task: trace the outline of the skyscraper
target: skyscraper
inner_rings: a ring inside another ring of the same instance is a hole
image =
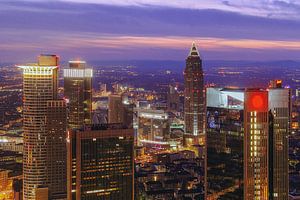
[[[91,120],[92,116],[91,117],[92,103],[92,77],[93,73],[92,69],[86,68],[86,61],[69,61],[69,69],[64,69],[64,93],[65,97],[68,101],[68,127],[72,129],[77,129],[87,124],[91,124]]]
[[[47,163],[47,134],[48,134],[46,126],[47,106],[47,102],[57,98],[57,84],[58,62],[58,57],[55,55],[41,55],[38,59],[38,64],[30,64],[23,66],[19,66],[23,71],[23,134],[24,144],[23,167],[23,190],[24,199],[27,200],[35,199],[36,194],[35,193],[36,189],[42,187],[47,187],[47,178],[48,174]]]
[[[67,195],[67,179],[66,164],[67,160],[66,145],[66,123],[67,117],[66,108],[66,104],[64,100],[52,100],[47,102],[47,113],[46,117],[47,135],[47,168],[48,182],[49,196],[53,199],[65,199]]]
[[[170,111],[180,111],[180,97],[178,92],[178,88],[175,86],[169,85],[169,90],[167,95],[167,99],[168,109]]]
[[[245,93],[244,131],[244,199],[250,200],[259,199],[263,200],[267,199],[272,200],[287,200],[289,191],[288,166],[288,139],[291,115],[291,91],[287,88],[282,88],[281,81],[277,80],[271,82],[269,90],[255,89],[248,89]]]
[[[122,123],[123,121],[124,115],[124,111],[122,99],[122,95],[116,94],[110,94],[108,98],[108,122],[111,123]]]
[[[78,200],[82,199],[99,200],[97,199],[108,200],[129,200],[133,199],[134,167],[134,159],[133,155],[134,143],[134,134],[133,129],[124,129],[122,124],[109,124],[107,125],[102,125],[94,126],[86,130],[73,130],[68,133],[68,140],[67,144],[68,148],[68,199]]]
[[[108,98],[108,105],[109,103],[108,110],[108,122],[111,123],[121,123],[129,127],[132,127],[133,119],[133,104],[130,104],[128,101],[127,97],[123,94],[110,94]]]
[[[268,93],[266,90],[256,89],[248,89],[245,91],[244,124],[244,200],[267,200],[269,195],[268,179],[269,167],[269,151],[269,122],[268,99]]]
[[[207,107],[207,128],[206,132],[207,136],[207,191],[207,200],[226,199],[226,195],[230,195],[230,200],[238,200],[243,199],[243,188],[242,184],[243,176],[243,149],[244,123],[243,119],[244,109],[244,89],[220,88],[214,88],[208,87],[206,91]]]
[[[289,141],[288,138],[290,129],[291,111],[291,90],[287,88],[282,88],[281,85],[276,84],[269,88],[269,109],[270,115],[269,122],[270,120],[269,139],[269,194],[269,200],[288,200],[289,184],[289,164],[288,160],[289,158],[288,145]],[[276,80],[276,82],[281,82],[280,80]]]
[[[185,88],[184,92],[185,96],[184,103],[184,110],[185,132],[186,134],[192,136],[195,144],[204,144],[205,140],[205,129],[206,123],[205,108],[206,110],[205,103],[205,92],[203,74],[202,65],[202,61],[199,53],[195,44],[193,43],[189,54],[186,60],[186,67],[184,71],[184,88]]]

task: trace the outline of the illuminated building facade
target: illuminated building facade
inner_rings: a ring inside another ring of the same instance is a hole
[[[168,115],[162,110],[139,109],[138,109],[137,112],[138,122],[138,126],[137,130],[138,134],[138,144],[141,145],[151,147],[166,145],[169,144],[166,142],[168,138],[170,133],[170,129]]]
[[[36,196],[35,199],[36,200],[49,199],[49,189],[47,188],[42,187],[40,188],[35,189]]]
[[[91,116],[92,104],[92,79],[93,73],[92,69],[86,68],[86,64],[85,61],[69,61],[69,69],[64,69],[64,95],[68,102],[68,127],[71,129],[77,129],[83,127],[84,125],[91,124],[92,114]]]
[[[47,166],[48,184],[49,196],[53,199],[65,199],[67,195],[67,189],[66,187],[67,183],[66,160],[67,162],[66,143],[66,135],[67,121],[66,104],[64,100],[52,100],[47,102],[47,113],[46,117],[47,135],[47,144],[46,142],[47,148]]]
[[[244,199],[255,199],[284,200],[288,200],[289,185],[288,172],[289,168],[288,161],[289,156],[288,149],[288,138],[290,129],[291,111],[291,90],[287,88],[282,88],[281,80],[276,80],[271,82],[268,90],[251,89],[246,90],[245,101],[245,118],[244,161]]]
[[[289,184],[289,163],[288,165],[289,154],[288,150],[290,125],[291,115],[291,90],[287,88],[282,88],[281,85],[276,85],[269,89],[269,100],[270,122],[269,139],[270,137],[269,148],[269,194],[270,200],[288,200]]]
[[[109,124],[107,125],[101,125],[92,127],[88,130],[83,131],[79,130],[74,130],[68,133],[67,143],[68,153],[68,200],[74,200],[87,199],[92,200],[96,199],[111,200],[128,200],[133,199],[134,183],[134,134],[133,129],[123,129],[123,124]]]
[[[205,122],[206,118],[205,111],[206,108],[205,103],[205,92],[203,74],[202,65],[202,61],[199,53],[194,42],[189,54],[186,60],[186,67],[184,71],[184,93],[185,97],[184,102],[184,111],[185,133],[194,137],[195,139],[194,143],[199,144],[204,144],[205,140],[205,127],[206,123]]]
[[[38,187],[47,187],[47,180],[48,172],[46,164],[47,164],[47,131],[46,126],[47,106],[47,102],[57,98],[57,89],[58,57],[54,55],[41,55],[38,60],[38,64],[31,64],[24,66],[19,66],[23,71],[23,129],[24,143],[23,166],[23,194],[25,200],[32,200],[36,198],[35,192]]]
[[[244,123],[244,199],[249,200],[267,200],[269,195],[268,179],[269,171],[269,148],[269,122],[268,99],[268,91],[259,89],[247,89],[245,92],[245,100]]]
[[[10,171],[8,170],[6,170],[0,169],[0,195],[1,193],[1,192],[6,190],[9,182],[9,177],[8,179],[9,175],[8,177]]]

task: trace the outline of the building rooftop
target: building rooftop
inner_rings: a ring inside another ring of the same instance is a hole
[[[190,48],[189,56],[196,57],[200,57],[200,55],[196,45],[194,41],[192,44],[191,50]]]

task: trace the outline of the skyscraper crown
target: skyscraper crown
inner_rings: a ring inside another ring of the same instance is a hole
[[[192,44],[192,46],[190,50],[189,56],[193,56],[194,57],[199,56],[200,58],[200,54],[199,53],[196,45],[194,41]]]

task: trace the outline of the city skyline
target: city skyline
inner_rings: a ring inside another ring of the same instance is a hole
[[[168,0],[0,0],[0,90],[0,199],[49,200],[97,199],[124,200],[285,200],[300,198],[300,11],[300,2],[293,0]]]
[[[33,57],[41,53],[56,53],[66,60],[77,58],[88,60],[133,59],[137,57],[141,59],[159,60],[163,59],[172,60],[183,60],[186,55],[185,49],[190,46],[191,41],[196,40],[203,57],[207,60],[257,60],[299,60],[298,56],[300,49],[300,29],[299,16],[300,4],[294,1],[270,1],[258,0],[249,2],[245,1],[205,1],[201,4],[194,0],[186,1],[184,5],[177,1],[168,2],[148,0],[140,1],[125,1],[118,0],[107,2],[100,0],[66,0],[58,1],[36,0],[24,0],[11,1],[1,1],[0,24],[2,28],[0,35],[1,46],[0,62],[14,61],[27,62]]]
[[[78,128],[67,129],[67,114],[83,113],[86,109],[81,104],[71,105],[71,101],[67,101],[69,86],[75,87],[75,100],[79,102],[85,87],[77,87],[84,81],[76,78],[81,74],[92,76],[92,71],[82,71],[85,65],[85,61],[70,61],[70,69],[64,69],[64,73],[59,73],[58,56],[41,54],[37,63],[19,66],[23,71],[23,102],[24,142],[23,193],[24,199],[66,199],[66,192],[62,186],[59,192],[58,183],[65,187],[68,181],[68,199],[75,197],[79,199],[89,195],[93,199],[97,199],[99,195],[114,199],[134,199],[147,198],[184,199],[189,196],[193,199],[203,199],[214,200],[219,197],[240,199],[244,189],[244,199],[287,199],[289,190],[287,175],[292,163],[288,161],[289,150],[286,135],[290,133],[290,90],[286,88],[284,93],[278,90],[282,87],[282,80],[272,80],[269,85],[272,89],[252,89],[246,88],[239,90],[245,92],[244,100],[230,88],[218,92],[218,88],[208,90],[215,96],[220,95],[220,106],[238,109],[242,102],[245,108],[243,123],[240,118],[241,111],[212,111],[218,108],[209,108],[208,111],[215,114],[205,115],[207,107],[205,103],[216,105],[213,99],[205,99],[208,86],[203,85],[202,58],[194,42],[186,61],[186,67],[182,75],[184,79],[183,88],[171,87],[176,83],[174,79],[166,85],[155,84],[156,89],[145,95],[146,90],[120,84],[121,78],[116,81],[111,81],[117,77],[112,66],[107,72],[114,72],[110,77],[113,91],[106,95],[106,86],[99,82],[92,101],[93,115],[97,118],[105,115],[109,124],[96,124],[89,122],[89,126],[80,127],[81,121]],[[64,94],[59,95],[57,88],[58,80],[64,76]],[[109,126],[114,130],[102,139],[102,132]],[[68,144],[68,162],[65,166],[65,146],[63,140]],[[240,138],[242,135],[244,146],[243,155],[235,151],[242,145]],[[180,105],[173,107],[165,102],[171,92],[172,103]],[[81,144],[76,136],[76,140],[70,134],[80,135],[80,131],[84,134]],[[278,180],[284,179],[287,184],[283,191]],[[244,178],[241,178],[241,164],[244,160]],[[206,116],[209,121],[210,133],[206,132]],[[228,174],[227,170],[233,167],[237,175]],[[129,113],[122,113],[124,105],[128,105]],[[218,166],[216,162],[223,162],[218,167],[208,168],[207,164]],[[165,87],[166,91],[162,93],[157,93],[159,87]],[[244,127],[242,131],[231,129],[240,125]],[[131,141],[123,147],[122,141],[127,138]],[[122,159],[136,168],[127,168]],[[217,180],[221,180],[214,189],[211,183]],[[123,136],[121,131],[126,129],[130,135]],[[219,126],[221,135],[212,130]],[[105,73],[105,70],[95,71],[95,75]],[[129,71],[127,75],[134,77],[138,75]],[[116,94],[117,99],[113,101],[112,94]],[[88,138],[84,137],[90,130],[91,134]],[[62,174],[54,171],[60,167]],[[108,182],[114,175],[116,180]],[[111,120],[111,116],[117,116],[115,120]],[[71,83],[65,80],[72,77]],[[67,168],[68,178],[64,177]],[[166,71],[164,77],[172,72]],[[44,144],[50,140],[49,147]],[[108,155],[107,152],[121,156]],[[47,113],[41,112],[47,107]],[[218,116],[222,117],[218,125]],[[3,171],[6,177],[9,171]],[[128,177],[125,186],[123,180]],[[180,98],[175,97],[178,91]],[[233,161],[225,161],[226,157]],[[213,192],[208,194],[207,188]],[[65,98],[57,100],[58,96]],[[215,180],[210,177],[215,174]],[[208,143],[211,148],[207,151]],[[140,113],[144,109],[148,112]],[[136,187],[132,187],[133,180]],[[97,129],[101,132],[92,132]],[[210,175],[207,180],[207,171]],[[46,173],[46,168],[51,170]],[[296,189],[296,184],[291,186]],[[149,119],[143,119],[146,115]],[[236,122],[230,120],[235,118]]]

